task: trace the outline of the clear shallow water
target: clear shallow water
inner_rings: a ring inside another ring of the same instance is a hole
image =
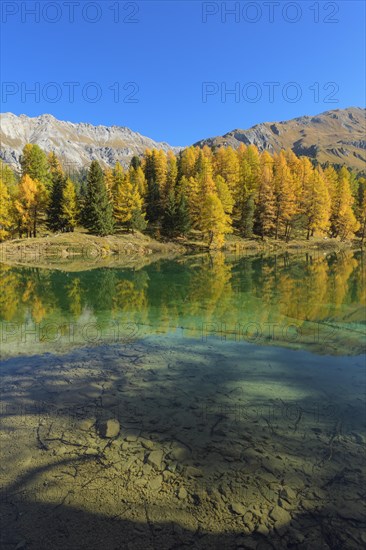
[[[14,548],[22,538],[30,548],[81,548],[80,541],[89,548],[271,548],[360,548],[363,544],[364,513],[365,383],[364,331],[365,327],[365,291],[362,257],[358,254],[300,256],[294,257],[240,258],[197,256],[156,263],[140,270],[104,269],[75,273],[2,267],[7,299],[1,303],[3,319],[3,345],[1,430],[2,500],[5,521],[3,540],[4,548]],[[101,438],[99,422],[110,417],[120,422],[120,434],[114,439]]]

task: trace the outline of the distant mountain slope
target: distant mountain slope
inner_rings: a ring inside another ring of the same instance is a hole
[[[241,143],[256,145],[261,151],[266,150],[272,153],[284,148],[290,148],[298,155],[304,155],[317,160],[322,163],[328,161],[332,163],[342,164],[358,170],[366,170],[366,138],[365,109],[353,107],[342,110],[338,109],[325,112],[316,116],[303,116],[287,121],[271,123],[267,122],[256,125],[247,130],[237,129],[220,136],[202,140],[194,144],[202,147],[206,144],[210,146],[230,146],[237,148]]]
[[[173,147],[163,142],[157,142],[125,127],[111,126],[96,126],[85,123],[75,123],[60,121],[48,114],[32,118],[25,115],[17,116],[11,113],[0,114],[0,158],[19,170],[19,159],[25,143],[36,143],[47,152],[55,151],[62,161],[75,169],[88,166],[94,158],[104,166],[112,166],[118,161],[125,165],[129,163],[133,155],[141,155],[146,148],[179,151],[181,147]],[[267,150],[272,153],[284,148],[290,148],[298,155],[305,155],[323,162],[342,164],[357,170],[366,171],[366,138],[365,109],[353,107],[342,110],[332,110],[313,117],[303,116],[288,121],[258,124],[247,130],[234,130],[224,135],[199,141],[194,145],[229,146],[238,147],[240,143],[254,144],[261,150]]]
[[[62,161],[75,169],[87,166],[96,158],[103,166],[113,166],[118,160],[126,166],[134,155],[140,155],[148,148],[178,151],[180,147],[172,147],[166,143],[157,142],[125,127],[111,126],[95,126],[85,123],[75,123],[60,121],[48,114],[32,118],[25,115],[17,116],[11,113],[0,114],[1,125],[0,130],[0,158],[15,168],[19,170],[19,159],[23,148],[26,143],[37,143],[45,152],[55,151]]]

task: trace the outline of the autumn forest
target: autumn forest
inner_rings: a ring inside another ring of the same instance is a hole
[[[267,151],[260,153],[254,145],[242,145],[236,150],[230,148],[188,147],[176,155],[171,151],[147,150],[142,158],[134,156],[128,168],[118,163],[112,168],[103,169],[95,160],[87,170],[68,175],[55,153],[45,154],[38,145],[26,144],[21,159],[21,174],[15,174],[7,164],[1,163],[0,196],[0,240],[27,237],[35,237],[48,232],[70,232],[81,226],[94,235],[104,236],[123,231],[148,231],[156,237],[172,238],[194,236],[203,239],[209,248],[221,248],[227,234],[234,233],[244,238],[281,239],[287,241],[298,238],[324,237],[346,240],[358,237],[363,241],[366,233],[366,179],[358,176],[344,167],[316,166],[306,157],[298,157],[290,150],[271,155]]]

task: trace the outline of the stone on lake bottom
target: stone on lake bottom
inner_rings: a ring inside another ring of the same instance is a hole
[[[187,498],[187,494],[188,494],[185,488],[184,487],[180,487],[178,491],[178,498],[181,500],[183,500]]]
[[[112,438],[117,437],[120,431],[120,425],[118,420],[114,419],[108,419],[110,420],[102,421],[100,422],[98,427],[100,436],[104,438]]]
[[[160,471],[162,468],[163,452],[160,450],[155,450],[150,453],[147,459],[147,463],[154,467],[156,469]]]
[[[244,515],[247,511],[246,507],[240,503],[234,502],[229,506],[231,506],[231,510],[235,513],[239,515]]]

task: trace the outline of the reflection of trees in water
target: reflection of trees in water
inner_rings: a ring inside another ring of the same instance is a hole
[[[82,297],[82,289],[80,283],[80,279],[76,278],[66,285],[65,289],[66,291],[66,295],[69,301],[70,305],[70,313],[75,319],[79,318],[82,312],[83,307],[82,302],[83,302]]]
[[[21,305],[20,304],[21,297],[19,289],[19,279],[15,271],[8,266],[2,265],[0,268],[2,292],[0,294],[0,314],[3,321],[11,321],[15,322],[22,319]]]
[[[0,301],[1,316],[4,321],[23,322],[30,318],[36,323],[57,319],[77,321],[86,313],[92,313],[101,324],[111,319],[123,318],[129,322],[150,324],[164,331],[171,327],[182,326],[192,320],[209,323],[224,323],[232,328],[239,323],[279,323],[286,319],[295,319],[301,323],[310,321],[341,320],[346,312],[351,312],[365,304],[366,292],[362,284],[363,276],[362,255],[350,252],[325,256],[307,254],[300,258],[291,256],[247,257],[231,263],[221,252],[212,256],[188,257],[177,261],[162,261],[145,267],[138,271],[106,268],[77,273],[68,273],[30,268],[17,268],[1,267],[3,291]]]
[[[12,268],[2,265],[0,267],[2,291],[0,301],[0,313],[2,320],[16,322],[24,322],[30,316],[35,323],[39,323],[53,312],[55,307],[54,302],[54,297],[50,289],[50,272],[33,268]]]
[[[213,256],[209,256],[203,259],[201,266],[194,272],[187,290],[187,297],[185,300],[185,315],[202,315],[206,321],[224,319],[232,304],[231,300],[232,296],[231,272],[232,266],[225,262],[225,257],[223,253],[218,253]]]

